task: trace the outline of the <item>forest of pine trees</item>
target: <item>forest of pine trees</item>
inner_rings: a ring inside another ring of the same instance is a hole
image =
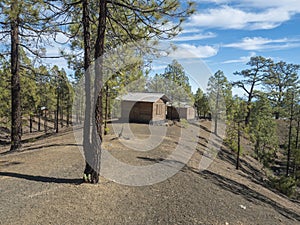
[[[278,180],[273,182],[279,185],[289,183],[296,185],[300,178],[300,145],[299,141],[300,121],[300,82],[298,73],[300,66],[259,56],[252,57],[243,70],[234,73],[235,81],[230,81],[220,68],[209,80],[207,90],[198,89],[193,95],[189,81],[181,64],[175,60],[166,67],[164,73],[150,76],[144,67],[148,62],[143,56],[143,52],[132,52],[139,60],[112,75],[111,79],[103,81],[103,71],[101,58],[106,51],[117,47],[123,43],[132,43],[138,41],[148,42],[161,39],[169,39],[177,35],[185,18],[193,12],[193,4],[188,2],[181,5],[181,1],[148,1],[144,5],[138,1],[99,1],[87,0],[37,1],[5,0],[0,5],[1,10],[0,33],[1,48],[0,59],[0,127],[10,131],[11,152],[22,149],[22,136],[26,126],[33,133],[32,122],[38,123],[37,131],[51,129],[45,121],[53,121],[53,131],[59,132],[60,127],[82,122],[87,129],[84,129],[84,150],[87,155],[93,155],[92,160],[86,162],[84,177],[87,182],[97,183],[99,178],[99,169],[101,149],[98,143],[102,141],[102,126],[107,121],[110,110],[109,103],[133,81],[139,80],[138,91],[163,92],[179,102],[184,101],[194,104],[199,118],[213,118],[212,130],[218,135],[218,122],[223,121],[227,124],[225,142],[229,148],[239,156],[243,152],[239,140],[240,136],[250,140],[254,155],[267,169],[272,169],[278,159],[284,161],[286,166],[283,173],[278,174]],[[58,58],[66,58],[70,69],[74,71],[74,75],[66,74],[66,69],[47,65],[44,60],[48,57],[44,49],[57,39],[58,34],[64,34],[69,40],[69,50],[62,50]],[[85,97],[86,109],[73,105],[74,87],[84,75],[85,79]],[[166,79],[174,85],[180,85],[181,89],[168,88],[164,85]],[[232,88],[241,89],[243,96],[233,96]],[[153,48],[147,48],[147,53],[156,55],[155,43]],[[72,115],[72,107],[78,107],[79,115]],[[92,107],[91,90],[94,91],[95,108]],[[167,29],[158,25],[167,23],[173,21]],[[91,77],[92,70],[97,73],[94,81]],[[104,134],[108,130],[104,126]],[[98,141],[93,143],[95,136]]]

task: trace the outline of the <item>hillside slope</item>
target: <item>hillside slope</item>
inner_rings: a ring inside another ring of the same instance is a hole
[[[203,150],[211,134],[209,122],[202,122],[200,128],[198,150],[186,166],[175,175],[168,179],[156,184],[139,187],[119,184],[101,177],[101,183],[97,185],[79,184],[84,166],[84,161],[75,141],[72,130],[24,144],[24,152],[0,155],[0,224],[164,224],[265,224],[300,224],[300,205],[277,193],[265,187],[263,174],[260,173],[260,165],[250,157],[243,157],[241,163],[241,170],[235,170],[234,162],[234,156],[223,146],[217,157],[206,171],[198,171],[198,162],[203,156]],[[106,136],[104,145],[116,158],[133,165],[149,165],[161,160],[169,154],[178,139],[179,126],[173,125],[170,129],[170,135],[165,139],[162,147],[146,152],[128,150],[113,134]],[[131,127],[133,132],[141,136],[149,134],[148,126],[134,123]],[[2,146],[0,152],[5,152],[10,146]],[[134,138],[128,140],[134,142]]]

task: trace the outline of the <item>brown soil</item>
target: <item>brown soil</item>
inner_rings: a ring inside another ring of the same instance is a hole
[[[24,143],[22,152],[0,155],[0,224],[167,224],[265,224],[299,224],[300,218],[300,206],[298,202],[292,201],[274,191],[267,188],[261,166],[252,158],[248,156],[242,157],[240,170],[235,170],[235,156],[223,146],[217,157],[206,171],[198,171],[199,162],[206,153],[205,149],[210,137],[210,124],[207,120],[200,123],[199,141],[196,152],[188,164],[174,176],[160,183],[141,187],[122,185],[102,177],[98,185],[81,184],[81,179],[84,166],[84,160],[74,139],[72,130],[67,130],[59,134],[47,135],[42,138],[36,138],[42,134],[37,133],[25,136],[28,141]],[[134,165],[145,165],[154,163],[168,156],[176,146],[181,129],[189,129],[175,125],[168,127],[167,134],[161,145],[150,151],[134,151],[127,148],[112,134],[105,137],[104,147],[120,161]],[[150,133],[147,125],[137,124],[131,124],[131,128],[137,137],[146,139]],[[135,137],[126,137],[126,132],[123,136],[127,142],[135,143]],[[0,152],[4,153],[10,147],[6,145],[0,148]]]

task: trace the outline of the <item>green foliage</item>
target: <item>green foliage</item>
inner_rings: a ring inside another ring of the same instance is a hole
[[[185,119],[180,119],[180,124],[181,124],[183,128],[187,128],[189,124],[187,120]]]
[[[231,109],[230,108],[231,113],[227,114],[226,121],[226,136],[224,140],[224,143],[232,150],[236,152],[238,151],[238,129],[240,129],[241,134],[243,131],[244,135],[244,136],[249,133],[247,127],[242,126],[241,121],[243,121],[244,115],[245,117],[246,106],[245,102],[241,99],[239,97],[235,96],[232,100]],[[242,145],[241,147],[241,153],[243,150]],[[240,123],[240,127],[238,127],[238,123]]]
[[[278,190],[282,193],[288,196],[288,197],[292,197],[295,196],[296,192],[297,182],[294,178],[290,177],[282,176],[278,178],[274,177],[270,178],[270,183],[271,187],[272,187]]]
[[[209,105],[213,118],[224,119],[225,119],[226,110],[226,106],[232,98],[232,93],[231,89],[232,89],[231,85],[228,81],[226,77],[223,72],[223,71],[218,70],[214,75],[209,78],[207,91],[208,90]]]
[[[257,56],[255,57],[251,57],[250,61],[246,64],[250,66],[250,69],[243,70],[239,72],[236,72],[233,74],[242,78],[239,81],[232,83],[236,86],[240,88],[246,93],[247,99],[247,113],[245,117],[245,124],[248,125],[250,120],[252,104],[253,99],[256,95],[258,93],[256,89],[260,84],[262,84],[265,79],[268,75],[268,69],[273,62],[271,59],[267,59],[261,56]]]
[[[104,130],[104,132],[108,134],[110,130],[107,126]]]
[[[297,71],[300,69],[300,65],[288,64],[285,62],[281,61],[277,63],[274,63],[270,66],[268,74],[263,81],[265,87],[268,93],[269,99],[273,102],[271,102],[274,108],[274,112],[278,120],[279,116],[284,116],[285,109],[284,106],[284,102],[287,97],[287,90],[293,87],[297,86],[297,82],[299,84]]]
[[[146,44],[143,46],[142,53],[146,52],[156,54],[159,49],[156,48],[157,39],[169,39],[177,35],[181,30],[180,26],[184,21],[186,17],[194,12],[194,4],[189,1],[169,0],[160,1],[121,1],[116,4],[113,2],[107,2],[107,16],[105,40],[105,49],[109,51],[122,45],[129,44],[135,42],[142,42]],[[78,80],[84,72],[83,69],[83,61],[82,54],[78,54],[84,49],[83,37],[84,33],[81,25],[82,21],[82,4],[76,4],[71,8],[72,14],[72,24],[67,28],[72,37],[71,44],[71,52],[64,52],[65,57],[68,59],[69,65],[76,73]],[[94,31],[97,30],[97,23],[93,22],[99,18],[99,3],[94,0],[89,0],[89,12],[91,20],[90,30]],[[94,55],[94,48],[97,36],[97,32],[91,32],[90,38],[91,48],[91,55]]]
[[[276,124],[272,115],[272,109],[270,101],[268,100],[266,96],[262,95],[253,105],[252,112],[251,121],[249,126],[250,130],[250,137],[254,145],[256,155],[258,159],[262,161],[265,166],[269,166],[269,165],[274,159],[275,153],[277,149],[278,143],[278,139],[276,133]]]
[[[4,126],[7,127],[9,126],[10,118],[11,101],[10,100],[11,96],[10,89],[10,72],[8,66],[9,65],[5,62],[2,62],[2,68],[0,68],[0,78],[1,76],[0,83],[0,126]]]
[[[237,128],[233,125],[235,124],[227,124],[226,135],[226,136],[224,140],[225,145],[229,147],[232,151],[237,152],[238,152],[238,145],[237,141],[238,137]]]
[[[199,118],[204,117],[205,119],[209,111],[209,103],[207,95],[199,88],[198,88],[195,95],[194,96],[195,103],[194,104],[197,110],[197,113]]]
[[[167,66],[164,73],[160,74],[157,74],[147,82],[147,91],[151,92],[155,92],[164,93],[174,102],[172,103],[178,104],[187,103],[193,105],[194,100],[193,96],[189,82],[189,79],[184,70],[181,64],[175,60],[173,60],[172,63]]]

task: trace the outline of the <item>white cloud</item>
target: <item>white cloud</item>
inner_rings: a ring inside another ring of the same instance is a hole
[[[199,12],[191,16],[189,22],[188,20],[187,26],[192,26],[213,28],[230,29],[248,29],[252,30],[259,29],[270,29],[274,28],[278,26],[282,23],[291,19],[295,12],[290,10],[286,8],[268,8],[263,10],[253,11],[246,11],[238,8],[234,8],[226,5],[222,5],[221,7],[208,9],[206,12]]]
[[[186,35],[184,36],[180,35],[177,37],[172,39],[172,41],[178,41],[176,42],[183,41],[193,41],[207,39],[211,38],[215,38],[217,35],[215,33],[209,32],[207,33],[202,33],[204,34],[198,33],[200,34]]]
[[[246,56],[243,56],[237,59],[229,60],[227,60],[221,63],[224,64],[239,63],[246,63],[250,61],[250,58],[256,56],[256,53],[255,52],[251,52],[250,55]]]
[[[300,12],[300,4],[299,0],[264,0],[266,1],[258,0],[242,0],[244,1],[236,0],[196,0],[196,2],[203,3],[213,3],[221,5],[224,4],[229,4],[233,5],[233,4],[246,8],[252,7],[259,8],[284,8],[291,11]]]
[[[177,48],[169,54],[169,57],[177,59],[182,59],[201,58],[206,58],[214,56],[218,53],[218,48],[216,47],[211,46],[207,45],[203,46],[197,46],[189,44],[181,44],[176,46]]]
[[[232,1],[228,0],[196,0],[196,2],[203,3],[203,2],[214,3],[219,4],[224,3],[228,3]]]
[[[203,31],[201,29],[195,28],[190,28],[189,26],[188,30],[185,26],[184,29],[179,33],[182,34],[196,33],[200,33]]]
[[[239,1],[236,0],[231,2],[235,2],[243,6],[247,7],[266,8],[279,8],[290,11],[296,12],[300,12],[300,4],[299,0],[271,0],[273,1],[268,0],[264,1],[260,0],[249,0]]]
[[[252,38],[248,37],[244,37],[241,42],[233,43],[225,45],[222,46],[224,47],[228,47],[241,49],[246,50],[257,50],[255,51],[264,50],[278,50],[296,47],[300,45],[300,40],[298,39],[290,39],[286,38],[278,39],[271,39],[260,37],[254,37]]]

